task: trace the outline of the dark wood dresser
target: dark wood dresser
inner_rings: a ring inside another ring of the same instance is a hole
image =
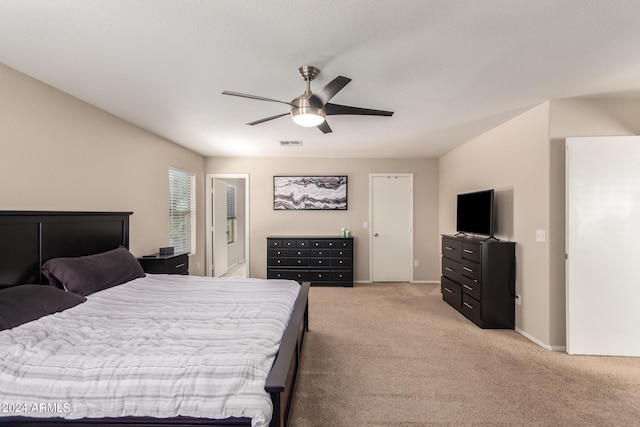
[[[139,261],[144,271],[151,274],[172,274],[189,275],[189,261],[187,253],[178,253],[180,254],[162,255],[157,254],[149,256],[145,256],[138,258]]]
[[[353,286],[353,238],[313,236],[268,236],[267,241],[267,279],[292,279],[301,282],[309,281],[313,285],[342,286]]]
[[[515,325],[515,242],[484,240],[466,237],[446,236],[442,237],[442,266],[441,291],[444,300],[481,328],[504,329],[513,329]]]

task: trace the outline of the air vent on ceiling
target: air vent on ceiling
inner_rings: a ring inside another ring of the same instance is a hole
[[[302,141],[298,140],[281,140],[280,142],[281,146],[296,147],[301,147],[302,145]]]

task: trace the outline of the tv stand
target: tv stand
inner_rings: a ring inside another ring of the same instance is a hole
[[[495,238],[481,239],[455,235],[442,235],[442,266],[441,289],[443,300],[481,328],[502,329],[515,329],[515,242],[499,241]]]

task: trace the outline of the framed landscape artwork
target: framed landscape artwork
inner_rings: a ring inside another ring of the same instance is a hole
[[[274,210],[347,210],[347,176],[274,176]]]

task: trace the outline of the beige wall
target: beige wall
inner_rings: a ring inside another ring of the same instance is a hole
[[[550,244],[550,279],[552,284],[550,309],[552,329],[551,342],[565,344],[566,340],[565,251],[566,228],[565,223],[565,141],[566,137],[585,136],[619,136],[640,134],[640,101],[627,99],[574,98],[551,101],[550,108],[551,184],[550,191],[551,215],[550,234],[554,237]]]
[[[35,210],[132,211],[131,224],[130,249],[136,256],[156,252],[158,247],[168,245],[168,166],[174,166],[197,173],[198,230],[204,230],[204,158],[199,155],[141,129],[71,96],[0,64],[0,142],[2,149],[0,160],[0,210]],[[204,270],[204,239],[198,239],[196,255],[191,259],[190,272],[201,275]]]
[[[339,235],[342,227],[350,230],[355,238],[355,281],[369,281],[369,243],[368,230],[363,228],[363,223],[369,219],[369,173],[413,173],[414,187],[414,259],[421,261],[419,267],[414,268],[414,281],[438,281],[440,273],[438,234],[438,160],[419,159],[315,158],[207,158],[206,163],[206,173],[248,173],[250,177],[250,276],[255,277],[266,277],[266,237],[270,235]],[[273,175],[321,175],[348,175],[348,211],[273,211]]]
[[[440,233],[451,233],[455,227],[455,197],[456,193],[495,187],[496,193],[498,237],[517,242],[517,292],[522,295],[522,307],[516,307],[516,329],[547,348],[562,349],[566,342],[565,257],[565,138],[573,136],[631,135],[640,134],[640,101],[625,99],[575,98],[546,102],[532,109],[443,156],[440,160]],[[546,229],[546,243],[535,241],[536,229]]]
[[[549,244],[554,238],[549,231],[550,217],[549,187],[550,183],[549,146],[549,103],[544,103],[453,150],[440,158],[439,194],[440,232],[444,234],[455,232],[456,194],[492,188],[496,190],[496,238],[517,242],[516,251],[517,262],[516,291],[522,297],[522,306],[516,306],[516,327],[529,336],[545,344],[551,343],[550,302],[551,286],[549,278]],[[539,228],[547,231],[547,243],[536,242],[536,232]]]

